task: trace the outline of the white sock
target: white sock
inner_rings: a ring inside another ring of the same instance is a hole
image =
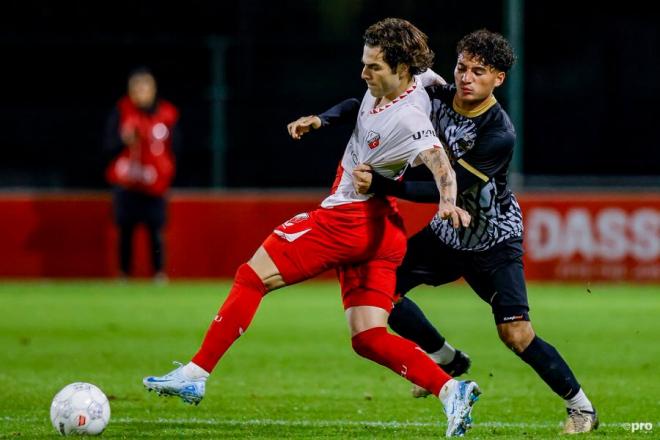
[[[454,379],[451,379],[445,383],[442,387],[439,394],[439,398],[446,409],[447,406],[447,402],[449,398],[453,393],[455,388],[458,384],[458,381]]]
[[[194,363],[190,362],[184,366],[182,371],[188,378],[193,379],[206,379],[209,377],[209,373]]]
[[[451,362],[455,358],[456,350],[446,341],[443,346],[437,351],[432,353],[428,353],[429,357],[434,360],[437,364],[445,365]]]
[[[571,399],[565,399],[566,404],[567,408],[577,409],[582,410],[593,412],[593,407],[590,401],[582,389],[580,389],[578,393]]]

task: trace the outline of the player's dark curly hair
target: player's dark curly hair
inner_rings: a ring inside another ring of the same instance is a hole
[[[482,29],[473,32],[463,37],[458,43],[456,48],[457,54],[465,52],[478,59],[485,65],[493,67],[500,71],[507,72],[511,68],[515,61],[515,56],[512,48],[508,40],[498,33],[492,32],[486,29]]]
[[[428,37],[421,31],[407,20],[395,18],[387,18],[370,26],[365,32],[363,37],[365,45],[372,47],[379,47],[383,52],[383,57],[394,73],[397,66],[402,63],[408,66],[411,74],[415,75],[423,72],[432,66],[434,53],[428,46]]]

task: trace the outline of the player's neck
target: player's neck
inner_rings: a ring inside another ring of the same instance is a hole
[[[393,101],[403,94],[407,90],[413,85],[414,85],[415,81],[413,77],[411,77],[407,80],[402,81],[398,88],[392,92],[382,97],[377,101],[376,106],[382,106],[387,104]]]

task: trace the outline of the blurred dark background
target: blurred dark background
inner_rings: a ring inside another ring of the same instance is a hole
[[[177,187],[313,188],[330,186],[351,127],[329,129],[296,143],[287,138],[286,124],[301,115],[320,112],[345,97],[361,97],[366,88],[360,79],[362,32],[371,23],[391,15],[408,19],[428,34],[436,54],[435,70],[451,80],[455,56],[455,44],[462,35],[484,27],[507,34],[505,15],[510,1],[406,0],[188,1],[172,5],[161,1],[55,2],[27,1],[3,3],[0,19],[0,49],[2,53],[0,112],[0,187],[104,188],[103,161],[99,150],[106,116],[125,89],[127,73],[134,67],[147,64],[155,73],[161,95],[180,107],[184,149],[178,161]],[[660,98],[659,15],[647,2],[632,0],[607,7],[595,2],[521,0],[523,24],[524,57],[517,74],[524,85],[521,98],[524,120],[520,169],[525,187],[567,185],[619,187],[642,186],[660,187],[660,143],[653,133]],[[496,96],[508,110],[507,81]]]

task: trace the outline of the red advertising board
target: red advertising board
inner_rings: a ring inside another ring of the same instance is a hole
[[[518,197],[524,212],[526,257],[525,270],[529,280],[629,281],[660,282],[660,194],[613,194],[527,193]],[[56,193],[6,193],[0,195],[0,277],[109,277],[117,275],[117,256],[116,233],[112,223],[110,198],[108,194]],[[296,214],[316,207],[324,194],[284,193],[174,193],[169,206],[169,222],[166,230],[167,272],[174,278],[231,277],[238,265],[247,260],[274,227]],[[415,233],[429,221],[435,209],[433,204],[422,205],[402,202],[400,206],[409,234]],[[135,267],[137,275],[149,275],[146,234],[139,232],[135,239],[136,249]]]
[[[526,260],[525,268],[528,279],[559,280],[582,280],[605,281],[613,280],[660,281],[660,194],[574,194],[558,193],[554,194],[526,194],[521,200],[524,216]]]

